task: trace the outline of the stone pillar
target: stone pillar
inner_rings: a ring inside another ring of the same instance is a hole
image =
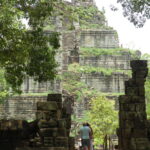
[[[150,149],[150,142],[148,138],[147,115],[146,117],[145,95],[145,92],[144,85],[148,71],[147,65],[147,61],[143,60],[133,60],[130,65],[132,69],[132,78],[125,82],[125,95],[120,96],[119,99],[119,127],[118,131],[119,143],[119,150],[143,150]]]
[[[62,107],[62,98],[61,94],[49,94],[47,100],[47,102],[38,102],[37,105],[37,120],[39,120],[38,126],[39,126],[40,131],[41,135],[41,139],[42,147],[53,148],[54,150],[59,148],[60,149],[69,150],[73,150],[74,148],[74,139],[71,137],[69,137],[71,125],[71,115],[69,114],[67,114],[66,109]],[[72,141],[71,143],[69,142]]]

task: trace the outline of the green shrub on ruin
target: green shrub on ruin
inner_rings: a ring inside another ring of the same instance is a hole
[[[72,63],[74,64],[70,64],[68,68],[70,72],[71,71],[77,73],[82,73],[89,74],[96,73],[100,73],[105,76],[110,76],[116,73],[120,73],[125,74],[129,76],[131,76],[131,72],[130,70],[126,71],[128,70],[123,70],[108,68],[100,67],[96,67],[85,65],[87,66],[81,66],[81,65],[77,63]]]
[[[80,51],[81,56],[85,57],[94,56],[98,56],[107,55],[111,56],[109,55],[114,56],[122,56],[126,54],[128,54],[132,56],[134,58],[136,54],[135,55],[136,51],[128,49],[122,48],[107,49],[99,48],[92,48],[86,47],[82,47],[81,46]]]
[[[104,140],[104,137],[107,135],[111,135],[116,134],[116,129],[118,126],[118,113],[114,108],[114,101],[108,99],[104,96],[99,95],[98,97],[93,98],[90,102],[90,108],[86,114],[84,115],[87,115],[88,119],[87,121],[90,123],[92,128],[94,132],[94,145],[96,145],[103,144]]]
[[[4,76],[4,71],[5,73],[4,69],[0,69],[0,104],[4,103],[4,101],[8,98],[10,94],[9,89],[10,91],[10,87],[7,83]]]

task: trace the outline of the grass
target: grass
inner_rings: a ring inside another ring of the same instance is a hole
[[[114,73],[120,73],[125,74],[129,76],[131,76],[131,71],[129,70],[121,70],[117,69],[113,68],[115,69],[109,68],[100,67],[86,66],[81,66],[77,63],[76,63],[69,65],[68,70],[69,68],[69,71],[77,73],[88,73],[86,74],[91,73],[102,73],[104,75],[110,76]]]
[[[86,56],[97,56],[106,55],[110,55],[115,56],[113,55],[118,56],[125,55],[125,53],[129,53],[133,58],[135,55],[135,51],[133,50],[122,48],[107,49],[97,48],[93,48],[81,47],[80,50],[81,55]]]

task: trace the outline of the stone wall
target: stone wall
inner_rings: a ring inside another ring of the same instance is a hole
[[[105,55],[95,56],[83,57],[85,56],[80,57],[80,65],[84,66],[88,66],[99,67],[108,68],[122,70],[131,70],[130,65],[130,60],[132,60],[133,59],[130,53],[125,53],[121,55]],[[108,50],[109,52],[109,49]]]
[[[105,75],[101,73],[93,73],[91,74],[83,74],[81,78],[81,81],[84,81],[88,86],[97,90],[101,92],[108,93],[120,93],[124,92],[124,80],[125,82],[128,78],[128,75],[127,75],[123,73],[115,73],[109,76]]]
[[[3,119],[1,118],[8,119],[13,119],[30,120],[34,120],[36,116],[35,117],[35,112],[37,109],[37,102],[42,102],[46,101],[47,97],[45,96],[14,96],[16,97],[12,97],[7,100],[6,101],[3,107],[4,107],[3,111],[1,112],[0,113],[0,118]]]
[[[37,102],[36,111],[35,109],[36,116],[35,121],[29,123],[25,121],[15,119],[7,120],[6,119],[0,120],[0,145],[2,149],[3,150],[53,150],[73,150],[75,149],[75,145],[74,138],[70,137],[71,119],[71,114],[68,114],[66,110],[62,105],[62,98],[61,94],[49,94],[47,98],[46,96],[47,101],[41,102]]]
[[[112,30],[84,30],[81,32],[81,36],[80,45],[82,47],[90,47],[105,48],[114,48],[119,47],[118,39],[116,31]]]
[[[102,73],[94,72],[96,73],[92,72],[94,73],[82,74],[81,80],[91,87],[92,87],[98,90],[99,91],[107,93],[119,93],[124,92],[124,81],[125,81],[129,78],[127,73],[115,72],[111,75],[106,75]],[[132,59],[131,54],[127,53],[126,53],[123,55],[118,56],[112,55],[105,55],[89,57],[80,57],[80,65],[82,66],[101,67],[106,69],[121,70],[125,72],[127,72],[131,70],[130,67],[130,60]],[[109,49],[108,50],[109,52]]]
[[[27,77],[24,81],[21,87],[23,93],[44,93],[50,91],[55,91],[56,93],[60,93],[61,89],[61,81],[59,80],[55,80],[51,82],[44,82],[40,83],[36,81],[33,80],[35,79]]]

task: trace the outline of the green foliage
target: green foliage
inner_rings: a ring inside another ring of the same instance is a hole
[[[105,135],[110,135],[115,134],[116,129],[118,125],[118,115],[117,111],[114,110],[114,105],[113,101],[107,99],[106,97],[102,96],[99,95],[99,96],[92,99],[90,103],[91,105],[90,109],[87,113],[88,121],[91,125],[92,128],[94,132],[94,141],[95,145],[97,145],[102,144],[104,139]]]
[[[68,69],[70,69],[68,70],[76,73],[88,73],[86,74],[91,73],[100,73],[107,76],[110,76],[114,73],[123,73],[128,75],[131,76],[131,71],[121,70],[117,69],[119,70],[110,68],[99,67],[87,66],[81,66],[77,63],[76,63],[69,65]]]
[[[72,120],[72,125],[70,135],[74,137],[78,136],[79,135],[78,131],[79,133],[80,128],[83,123],[83,122],[87,122],[88,118],[88,116],[87,115],[83,115],[85,116],[81,118],[77,118],[73,113],[71,120]],[[82,113],[84,114],[87,112],[85,111]]]
[[[130,21],[137,27],[143,27],[143,26],[146,21],[146,19],[150,19],[150,1],[148,0],[119,0],[116,2],[121,3],[122,7],[123,7],[124,13],[123,13],[125,17],[127,17],[129,21]]]
[[[80,7],[76,7],[75,11],[77,14],[79,18],[79,22],[81,29],[111,29],[110,27],[106,26],[106,21],[105,17],[104,12],[98,10],[98,8],[94,6],[78,6]]]
[[[141,57],[142,60],[150,60],[150,54],[146,53],[144,53]]]
[[[149,102],[146,106],[147,119],[150,119],[150,104]]]
[[[66,92],[67,90],[67,93],[73,97],[74,97],[74,100],[77,101],[81,102],[86,96],[89,100],[91,98],[94,93],[96,93],[96,91],[95,90],[91,90],[84,82],[80,81],[80,75],[79,73],[75,73],[70,71],[69,73],[69,71],[64,73],[62,78],[63,82],[63,88]]]
[[[135,53],[136,51],[123,48],[106,49],[94,48],[81,47],[80,50],[81,55],[89,57],[87,56],[97,56],[106,55],[119,56],[127,54],[130,54],[133,58],[135,57]]]
[[[84,83],[80,81],[80,74],[76,72],[72,71],[69,71],[64,73],[62,78],[63,82],[63,88],[68,94],[74,98],[74,101],[79,103],[86,99],[86,100],[90,102],[91,103],[87,105],[90,106],[90,110],[84,111],[83,113],[83,117],[81,118],[77,118],[74,114],[72,117],[72,122],[73,126],[71,131],[71,135],[74,136],[78,135],[79,128],[82,122],[88,121],[91,124],[94,131],[94,136],[95,142],[97,145],[103,142],[103,139],[106,134],[110,134],[109,135],[114,133],[117,125],[117,113],[114,109],[114,103],[111,101],[105,98],[105,96],[102,96],[103,94],[89,87]]]
[[[97,24],[91,23],[87,23],[89,22],[85,23],[87,22],[84,23],[80,25],[81,29],[100,29],[111,30],[114,28],[104,25]]]
[[[9,95],[10,95],[9,90],[9,86],[6,81],[4,75],[4,70],[2,69],[0,69],[0,104],[4,103],[4,102]]]
[[[145,95],[148,103],[150,103],[150,73],[149,73],[145,83]]]
[[[48,37],[43,30],[44,20],[51,15],[54,10],[55,6],[59,2],[56,0],[44,0],[40,1],[32,0],[24,0],[20,1],[10,0],[1,0],[0,3],[0,31],[1,35],[0,42],[1,47],[0,48],[0,66],[4,68],[5,72],[5,76],[8,83],[11,84],[14,90],[20,92],[20,87],[26,75],[32,76],[40,82],[53,79],[55,77],[56,71],[55,69],[57,65],[54,58],[55,54],[55,49],[59,47],[58,38],[59,35],[56,33],[52,33]],[[28,31],[22,21],[25,17],[28,21],[29,19],[29,24],[32,30],[33,31]]]
[[[150,63],[149,65],[150,55],[146,53],[142,55],[141,59],[143,60],[147,60],[148,62],[148,69],[149,71],[146,79],[145,86],[145,97],[147,102],[146,106],[146,110],[148,119],[150,119]]]

